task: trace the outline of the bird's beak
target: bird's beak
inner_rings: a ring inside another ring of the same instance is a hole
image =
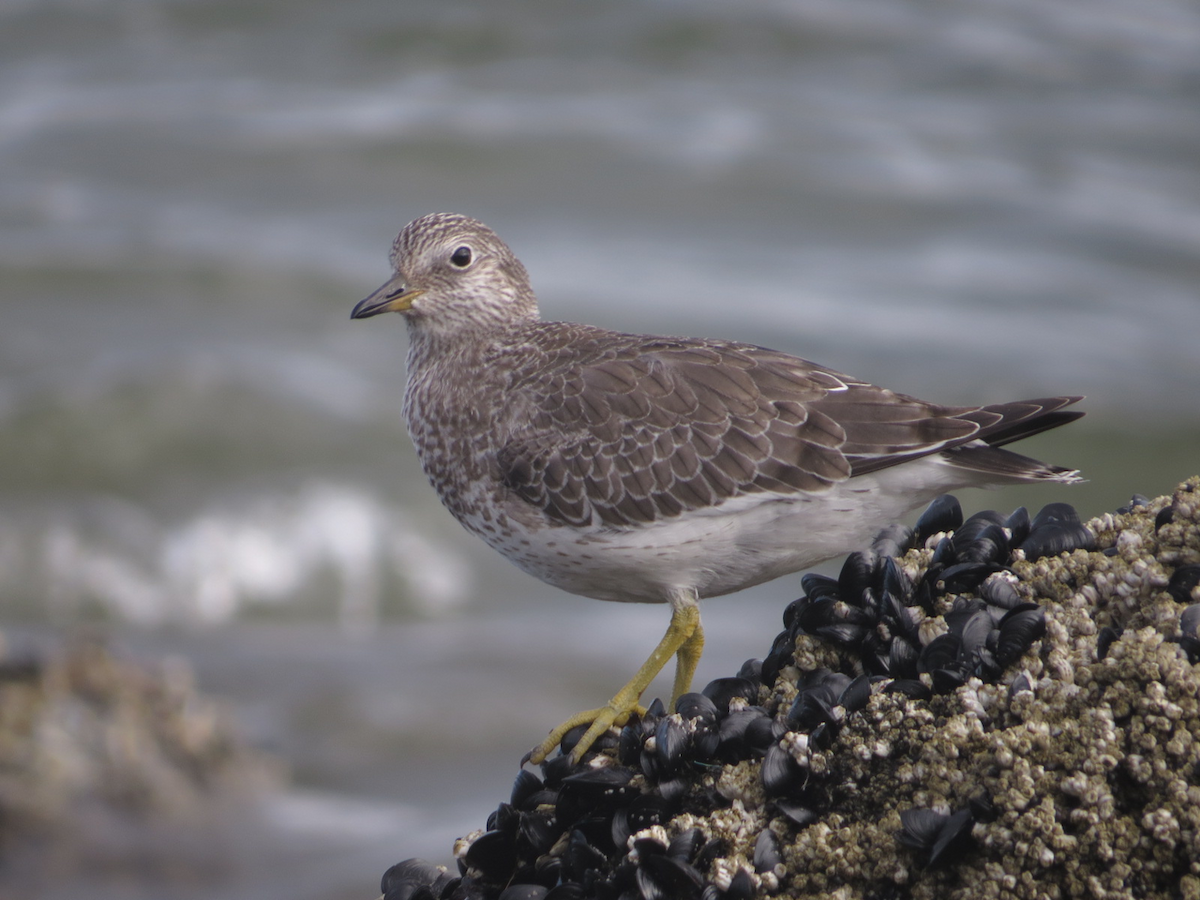
[[[401,275],[397,274],[369,296],[357,304],[352,311],[352,319],[366,318],[387,312],[404,312],[411,308],[413,300],[425,292],[420,289],[410,289]]]

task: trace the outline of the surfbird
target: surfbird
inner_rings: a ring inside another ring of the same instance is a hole
[[[668,603],[672,612],[668,631],[633,678],[604,706],[571,716],[526,758],[540,763],[575,726],[590,725],[571,753],[577,760],[604,731],[643,711],[639,698],[657,673],[676,657],[673,700],[687,692],[704,644],[697,600],[740,590],[845,553],[871,539],[878,528],[949,490],[975,486],[1080,480],[1078,473],[1000,449],[1004,445],[1082,417],[1068,407],[1082,398],[1067,396],[967,407],[938,405],[888,390],[777,350],[734,341],[621,333],[581,324],[542,320],[525,267],[496,233],[478,220],[455,214],[430,214],[407,224],[391,247],[392,278],[353,309],[354,319],[399,311],[407,322],[409,341],[403,415],[425,472],[447,509],[467,528],[529,574],[567,591],[603,600]]]

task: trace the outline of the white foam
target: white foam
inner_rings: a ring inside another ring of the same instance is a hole
[[[97,605],[120,619],[147,625],[175,622],[212,625],[230,621],[252,607],[281,607],[313,599],[319,609],[332,609],[343,628],[363,629],[378,621],[389,580],[401,582],[418,612],[438,616],[462,604],[471,592],[467,563],[421,533],[405,513],[384,505],[356,487],[316,481],[293,495],[266,495],[200,510],[182,522],[162,527],[145,511],[123,504],[108,504],[101,513],[101,529],[88,528],[67,517],[51,524],[36,539],[30,557],[41,561],[53,612],[69,616],[88,605]],[[21,566],[5,568],[11,578],[18,578]]]

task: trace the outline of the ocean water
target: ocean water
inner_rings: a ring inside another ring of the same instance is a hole
[[[739,338],[776,347],[947,404],[1083,392],[1088,419],[1028,443],[1028,453],[1084,469],[1084,487],[964,496],[968,509],[1069,500],[1090,516],[1200,471],[1200,10],[1184,0],[937,2],[930,0],[546,3],[210,0],[0,0],[0,623],[51,639],[101,622],[116,647],[151,660],[170,653],[191,661],[203,686],[230,699],[250,737],[292,761],[295,786],[262,821],[261,854],[218,885],[146,874],[153,896],[367,896],[388,864],[417,853],[446,861],[449,837],[477,826],[506,792],[520,754],[572,708],[607,698],[665,627],[663,610],[606,606],[565,596],[526,578],[457,529],[424,482],[400,422],[405,339],[400,319],[350,322],[350,308],[388,275],[386,249],[402,224],[430,210],[464,211],[493,225],[528,265],[545,315],[632,330]],[[712,678],[765,651],[798,578],[707,606],[710,641],[700,678]],[[88,889],[105,897],[105,876],[91,872]]]

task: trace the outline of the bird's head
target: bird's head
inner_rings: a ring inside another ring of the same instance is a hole
[[[507,245],[489,227],[474,219],[457,214],[439,213],[424,216],[409,223],[398,235],[389,254],[394,276],[354,308],[351,318],[365,318],[385,312],[401,312],[412,327],[442,333],[485,330],[538,316],[536,300],[526,270]]]

